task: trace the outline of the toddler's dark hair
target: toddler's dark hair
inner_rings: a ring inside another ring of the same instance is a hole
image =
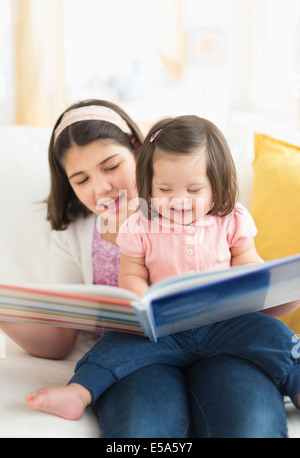
[[[139,197],[147,201],[150,210],[151,185],[153,176],[153,163],[155,159],[165,153],[173,155],[192,154],[203,150],[207,157],[207,175],[212,185],[214,205],[209,214],[217,216],[224,216],[228,214],[232,211],[237,200],[238,190],[235,165],[226,140],[224,136],[215,124],[205,119],[192,115],[187,115],[174,118],[170,118],[160,121],[153,126],[148,133],[142,146],[140,154],[137,161],[136,178]]]

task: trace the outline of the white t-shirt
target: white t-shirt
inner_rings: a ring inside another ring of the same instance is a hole
[[[60,283],[93,284],[93,268],[92,249],[93,235],[96,215],[92,214],[86,218],[80,218],[73,223],[71,223],[67,229],[62,231],[53,231],[51,237],[51,241],[49,257],[49,283]]]

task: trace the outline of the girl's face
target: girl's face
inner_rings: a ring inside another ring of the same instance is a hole
[[[153,162],[153,174],[151,195],[155,208],[161,215],[178,224],[183,225],[187,225],[205,216],[211,209],[213,205],[213,192],[211,184],[206,172],[207,168],[206,153],[202,151],[184,155],[177,155],[162,154]]]
[[[96,140],[85,146],[80,146],[74,145],[68,150],[62,160],[62,165],[66,173],[71,186],[79,200],[91,211],[106,218],[118,217],[123,213],[126,217],[129,201],[137,196],[135,182],[135,158],[131,151],[125,147],[111,140]]]

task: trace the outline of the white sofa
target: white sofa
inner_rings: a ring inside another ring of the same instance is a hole
[[[47,260],[50,229],[46,219],[46,207],[42,202],[48,194],[49,184],[47,151],[50,134],[50,129],[16,126],[0,126],[0,206],[1,210],[0,241],[0,283],[45,283],[47,279]],[[29,410],[25,403],[24,396],[39,387],[56,384],[65,384],[72,374],[75,363],[84,352],[90,348],[95,338],[93,334],[82,332],[74,350],[65,360],[56,361],[37,358],[30,356],[4,335],[0,333],[0,437],[6,438],[29,437],[63,437],[67,438],[84,437],[99,437],[100,433],[98,423],[91,409],[87,409],[82,419],[78,421],[69,421],[40,412]],[[251,163],[253,156],[253,136],[251,131],[230,131],[227,136],[236,163],[240,179],[241,193],[241,201],[249,207],[252,180],[251,171]],[[291,403],[287,403],[288,420],[290,437],[300,437],[300,412],[293,407]]]

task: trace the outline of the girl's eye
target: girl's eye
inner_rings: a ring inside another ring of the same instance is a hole
[[[167,188],[160,188],[158,189],[162,192],[168,192],[171,190]]]
[[[188,191],[191,193],[196,193],[200,191],[202,189],[200,188],[196,188],[198,189],[192,189]]]
[[[77,182],[77,185],[80,185],[84,183],[88,180],[88,177],[85,178],[79,182]]]
[[[110,172],[108,171],[112,171],[118,168],[120,164],[121,163],[119,163],[115,165],[110,167],[105,168],[104,170]]]

